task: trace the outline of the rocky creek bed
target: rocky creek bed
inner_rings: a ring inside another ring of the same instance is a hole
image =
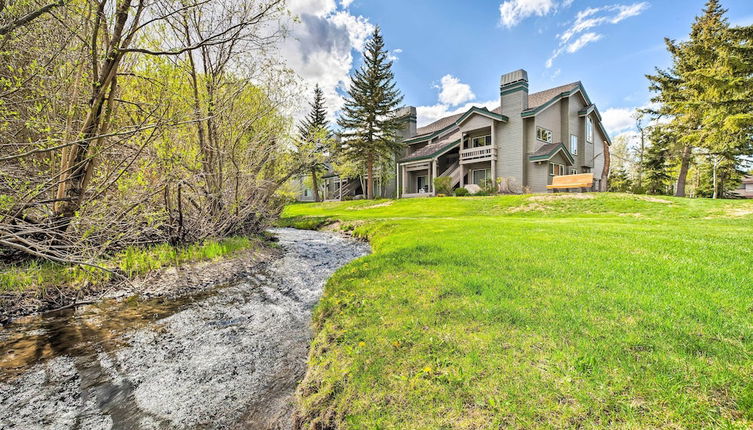
[[[269,428],[290,428],[293,408],[292,397],[297,384],[304,375],[307,352],[311,338],[310,325],[311,311],[320,297],[327,278],[342,265],[369,252],[367,244],[331,233],[285,229],[274,229],[283,250],[279,257],[267,264],[258,264],[241,278],[226,285],[209,288],[181,297],[110,299],[73,309],[23,318],[0,329],[0,421],[2,428],[15,429],[52,428],[58,429]]]

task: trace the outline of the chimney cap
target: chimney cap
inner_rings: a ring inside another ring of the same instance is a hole
[[[501,85],[504,86],[519,82],[528,82],[528,76],[527,71],[523,69],[521,69],[505,74],[501,76]]]

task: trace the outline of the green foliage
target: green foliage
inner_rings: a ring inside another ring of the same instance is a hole
[[[467,189],[463,187],[460,187],[454,190],[454,192],[455,196],[460,197],[468,196],[470,193]]]
[[[611,169],[608,184],[610,192],[631,192],[633,188],[633,183],[628,174],[624,168],[619,168],[617,169]]]
[[[110,269],[119,269],[125,276],[132,278],[168,266],[175,266],[189,262],[213,259],[245,249],[253,248],[257,244],[256,240],[245,237],[230,237],[220,240],[207,240],[203,242],[179,247],[163,244],[146,247],[130,247],[100,262],[100,266]],[[78,287],[85,285],[97,285],[107,282],[113,278],[111,273],[85,266],[72,266],[47,262],[31,261],[20,265],[0,265],[0,291],[21,291],[31,289],[43,290],[47,288],[64,285]]]
[[[452,194],[452,178],[443,176],[438,177],[434,178],[434,188],[437,193],[441,194],[448,195]]]
[[[373,189],[374,167],[384,160],[391,158],[403,147],[396,134],[403,126],[402,119],[395,116],[394,112],[402,101],[402,96],[396,86],[392,65],[379,27],[375,27],[372,37],[367,40],[363,54],[364,65],[354,73],[338,123],[342,129],[342,136],[344,140],[343,149],[347,156],[357,161],[368,170],[368,197],[373,198]]]
[[[676,157],[683,153],[685,148],[689,148],[691,153],[697,153],[701,158],[709,156],[722,157],[730,162],[717,163],[717,174],[731,180],[714,182],[713,186],[721,186],[721,193],[733,186],[740,173],[737,168],[744,158],[753,155],[753,144],[750,137],[753,133],[753,26],[739,28],[731,27],[726,17],[726,11],[717,0],[709,0],[702,15],[696,18],[692,26],[689,40],[681,42],[666,39],[667,48],[673,58],[673,66],[666,70],[657,69],[656,74],[647,76],[650,82],[650,89],[656,93],[652,100],[660,106],[653,113],[657,116],[671,119],[667,127],[672,130],[676,139],[667,147],[671,156]]]
[[[334,428],[604,428],[750,428],[753,424],[753,329],[750,323],[753,277],[748,256],[753,225],[753,202],[694,199],[605,193],[397,200],[390,205],[374,207],[372,201],[293,205],[286,208],[283,217],[326,216],[356,223],[355,233],[369,238],[374,252],[342,268],[329,281],[314,315],[316,335],[312,344],[307,376],[299,387],[303,428],[316,421]]]
[[[671,177],[669,173],[670,165],[670,151],[669,146],[672,138],[672,134],[666,132],[666,130],[660,127],[656,127],[652,132],[652,142],[646,152],[644,160],[644,170],[643,189],[639,191],[649,194],[671,194]]]

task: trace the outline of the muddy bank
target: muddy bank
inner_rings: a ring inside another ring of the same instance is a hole
[[[288,428],[290,424],[293,391],[304,373],[309,342],[311,310],[321,295],[324,282],[337,268],[368,252],[368,245],[329,233],[286,229],[277,229],[282,251],[274,261],[255,267],[241,278],[221,287],[212,288],[178,299],[154,298],[142,300],[106,300],[97,304],[46,315],[28,317],[9,325],[0,332],[0,422],[6,428],[240,428]]]
[[[214,261],[204,261],[183,264],[177,267],[170,267],[153,271],[130,281],[116,279],[102,284],[79,287],[61,286],[42,291],[35,289],[27,291],[0,294],[0,327],[17,318],[41,312],[45,312],[80,303],[89,303],[108,298],[120,298],[136,295],[144,297],[178,297],[230,282],[253,272],[256,267],[276,257],[277,253],[275,248],[267,246],[257,246],[252,249],[243,250]]]

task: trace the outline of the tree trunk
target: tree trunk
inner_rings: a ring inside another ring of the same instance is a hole
[[[315,201],[315,202],[319,202],[320,201],[320,197],[318,187],[316,169],[312,167],[311,174],[312,180],[312,184]]]
[[[675,196],[680,197],[685,197],[686,180],[689,167],[690,157],[692,148],[688,145],[683,148],[683,153],[682,153],[680,169],[677,180],[675,190]]]
[[[373,155],[369,153],[367,160],[367,199],[373,199]]]

